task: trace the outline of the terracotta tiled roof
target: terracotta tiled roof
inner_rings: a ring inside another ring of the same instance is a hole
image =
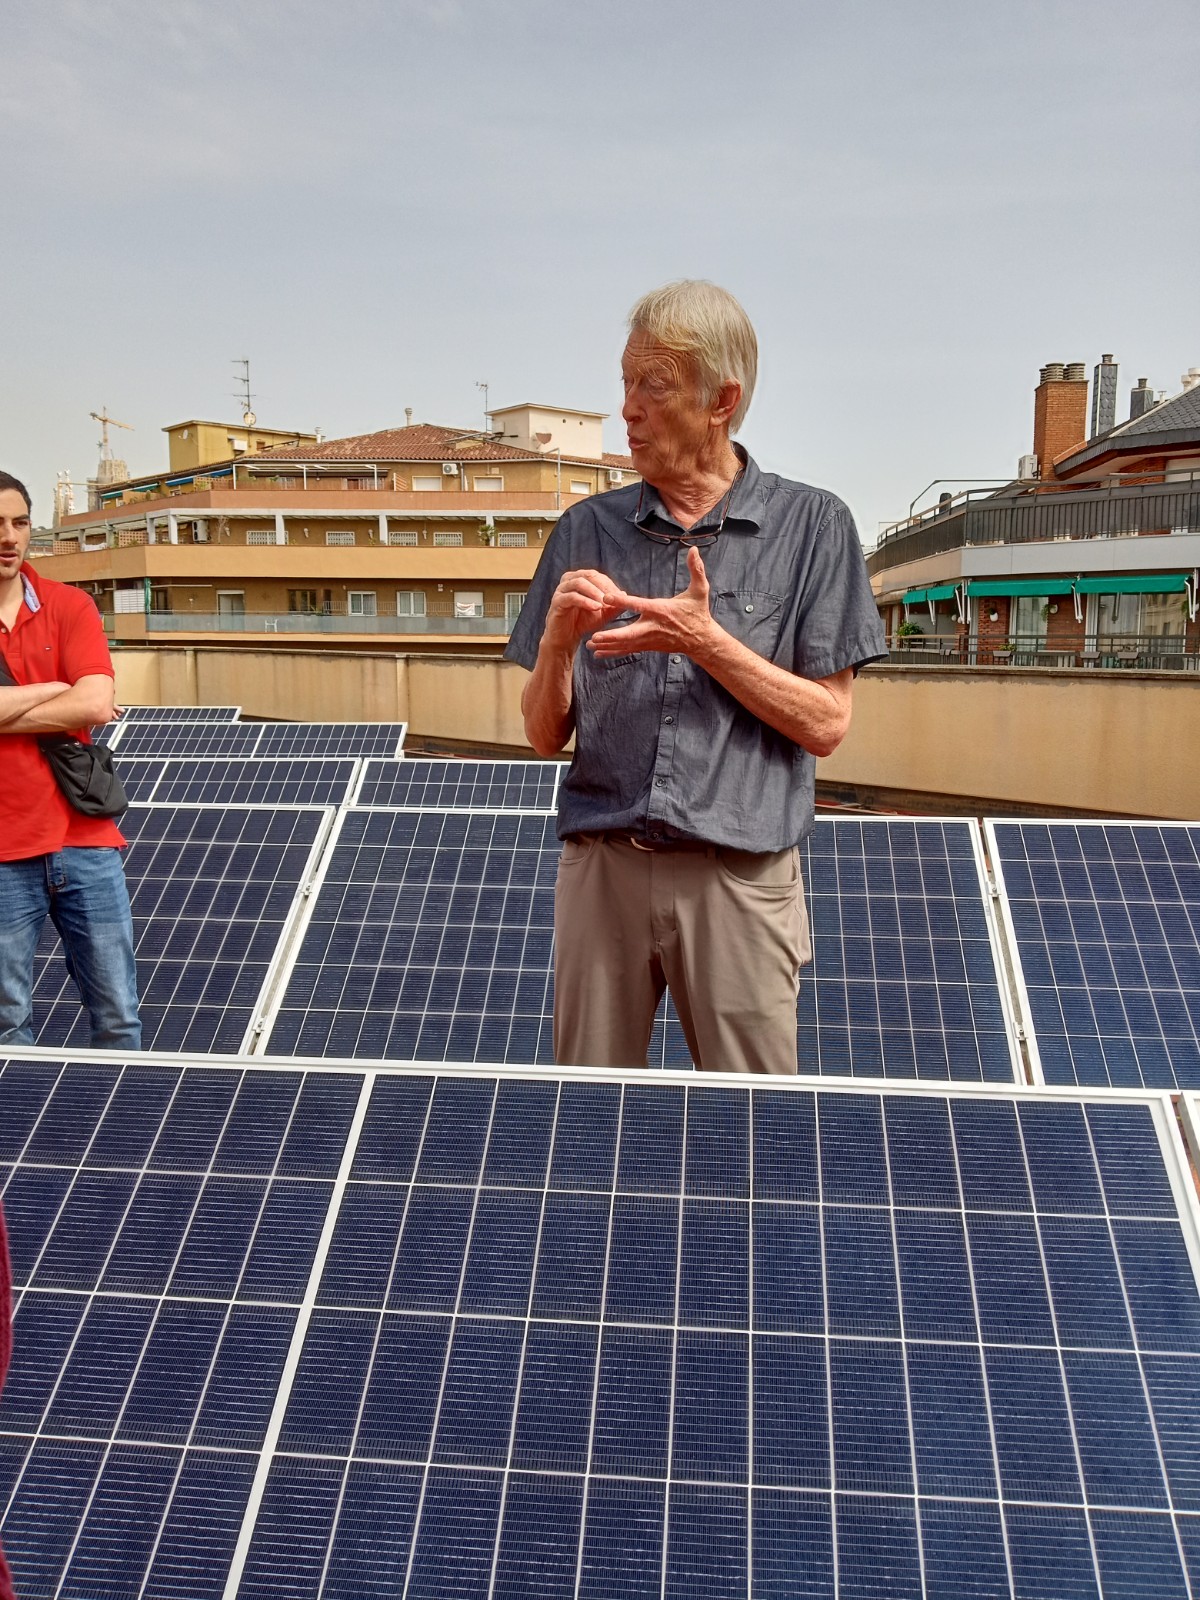
[[[273,458],[290,461],[437,462],[445,461],[488,462],[554,460],[553,456],[505,444],[471,431],[428,424],[414,425],[332,440],[299,448],[285,446],[256,454],[253,459],[257,462]],[[631,457],[605,453],[600,464],[632,470]],[[565,454],[564,460],[582,461],[589,458]]]
[[[477,461],[532,460],[540,459],[535,452],[516,448],[465,430],[426,424],[415,424],[346,438],[330,440],[300,449],[283,448],[262,452],[255,459],[275,457],[291,460],[430,461],[454,460]]]

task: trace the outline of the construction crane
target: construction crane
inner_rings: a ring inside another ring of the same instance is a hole
[[[101,413],[91,412],[90,417],[100,423],[102,427],[102,438],[100,442],[101,456],[101,461],[108,461],[113,459],[109,440],[108,429],[111,425],[135,432],[133,425],[129,425],[112,418],[104,407]]]

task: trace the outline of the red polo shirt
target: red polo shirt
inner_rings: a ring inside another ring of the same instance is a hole
[[[41,577],[29,564],[22,565],[21,576],[32,589],[38,608],[31,609],[25,596],[11,631],[0,622],[0,648],[12,677],[20,685],[58,681],[74,684],[83,676],[97,674],[114,675],[102,623],[94,602],[87,594],[68,585]],[[0,761],[4,773],[0,786],[0,861],[18,860],[57,852],[65,847],[121,847],[125,842],[112,819],[88,817],[73,809],[59,788],[34,735],[0,733]],[[82,728],[76,735],[87,742],[90,732]]]

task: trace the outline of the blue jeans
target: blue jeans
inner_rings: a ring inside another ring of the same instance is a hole
[[[33,971],[36,948],[48,914],[62,938],[68,972],[78,988],[91,1019],[91,1045],[98,1048],[136,1050],[141,1046],[131,910],[118,848],[65,848],[60,852],[0,864],[0,1045],[33,1044]]]

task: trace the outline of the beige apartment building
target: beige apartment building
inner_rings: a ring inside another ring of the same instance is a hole
[[[489,413],[495,429],[485,432],[418,424],[335,440],[190,422],[169,427],[169,471],[107,487],[100,510],[66,518],[57,530],[52,554],[38,559],[47,574],[93,593],[115,644],[232,644],[378,648],[384,638],[406,649],[500,654],[547,539],[563,510],[580,499],[637,481],[630,458],[602,451],[602,414],[530,403]],[[242,448],[229,457],[230,439]]]

